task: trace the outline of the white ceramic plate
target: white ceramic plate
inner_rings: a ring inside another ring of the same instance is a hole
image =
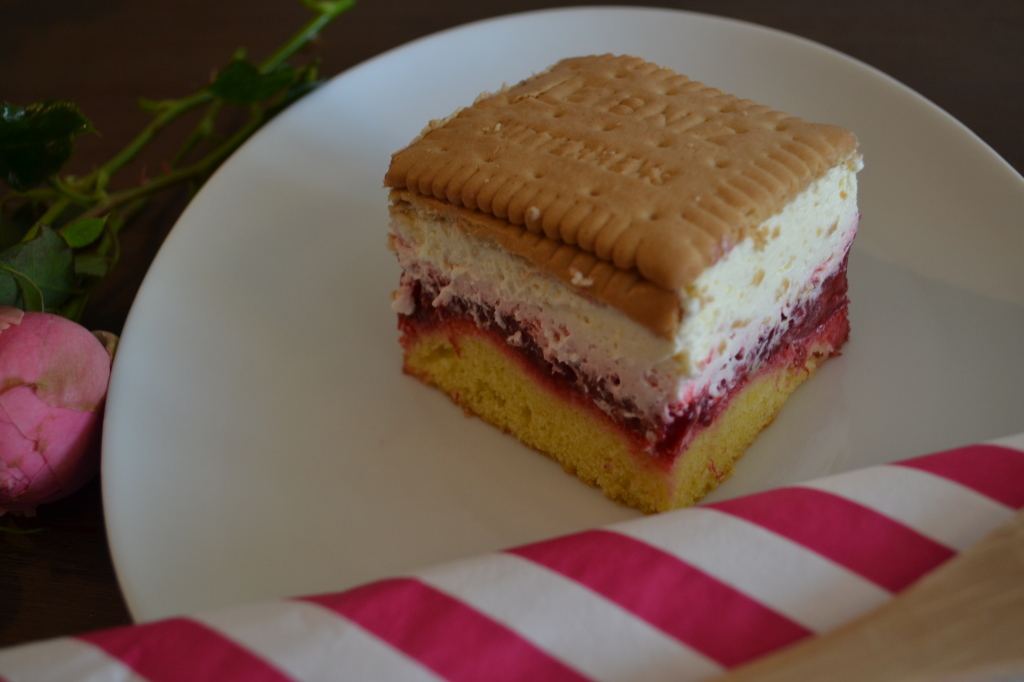
[[[842,124],[858,133],[867,165],[861,176],[862,228],[850,266],[853,334],[846,351],[796,394],[714,499],[1024,430],[1024,269],[1018,265],[1024,250],[1024,181],[965,127],[892,79],[817,44],[745,23],[675,11],[607,8],[547,11],[496,19],[448,31],[394,50],[343,74],[275,120],[227,163],[188,207],[154,263],[129,317],[112,379],[104,441],[103,488],[113,558],[131,611],[139,621],[252,600],[336,590],[429,564],[617,521],[634,515],[562,473],[560,467],[463,413],[441,395],[402,375],[394,314],[388,305],[399,271],[385,245],[387,219],[382,179],[391,154],[410,140],[429,119],[445,116],[483,91],[519,80],[563,57],[598,52],[638,54],[714,85],[812,119]]]

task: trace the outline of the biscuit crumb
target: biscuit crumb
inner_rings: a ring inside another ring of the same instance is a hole
[[[571,278],[571,282],[574,286],[583,287],[588,287],[593,286],[594,280],[583,275],[582,272],[575,268],[570,268]]]

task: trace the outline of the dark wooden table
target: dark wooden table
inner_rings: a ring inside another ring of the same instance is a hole
[[[102,135],[80,138],[76,166],[85,170],[119,150],[147,121],[134,104],[139,96],[157,99],[181,96],[203,86],[211,70],[226,63],[236,47],[245,46],[255,60],[267,55],[309,16],[298,0],[169,0],[136,3],[128,0],[78,0],[58,5],[32,0],[0,0],[0,99],[22,105],[47,97],[77,101]],[[882,70],[927,97],[970,127],[1020,172],[1024,172],[1024,6],[1020,0],[927,1],[861,0],[855,3],[828,3],[817,0],[762,2],[755,0],[688,0],[640,3],[618,0],[619,5],[657,5],[723,15],[780,29],[826,44]],[[0,532],[0,646],[130,623],[107,547],[99,480],[66,500],[41,507],[36,519],[0,519],[0,525],[39,531],[25,534]],[[324,32],[315,46],[325,76],[334,75],[382,51],[445,28],[488,17],[555,6],[609,3],[493,0],[365,0]],[[151,260],[188,198],[179,191],[155,200],[125,235],[124,261],[91,304],[84,323],[91,328],[120,332],[136,291]],[[136,170],[141,173],[177,145],[158,142]]]

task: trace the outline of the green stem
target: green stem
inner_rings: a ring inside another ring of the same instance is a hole
[[[11,191],[0,200],[0,203],[19,198],[34,201],[51,201],[57,197],[57,193],[53,187],[41,187],[43,186],[21,192],[15,191]]]
[[[102,195],[111,176],[134,159],[149,142],[167,125],[185,113],[214,99],[214,95],[205,89],[180,100],[173,101],[130,143],[118,154],[83,180],[85,182],[95,182],[96,190]],[[305,3],[319,13],[261,65],[261,71],[269,72],[281,64],[309,42],[327,25],[341,14],[354,6],[356,0],[340,0],[336,2]]]
[[[212,100],[214,96],[211,92],[204,90],[177,101],[170,105],[160,114],[130,143],[118,154],[93,173],[96,178],[96,189],[100,192],[104,192],[110,177],[120,169],[132,161],[151,140],[165,127],[171,122],[185,113]]]
[[[320,2],[312,3],[307,1],[303,3],[318,13],[313,19],[260,65],[260,72],[268,73],[284,62],[316,36],[327,25],[340,15],[354,6],[356,0],[343,0],[335,2]]]
[[[211,136],[214,131],[214,124],[217,117],[224,104],[223,100],[215,100],[210,105],[195,129],[191,133],[186,141],[172,159],[169,164],[171,168],[179,166],[193,149],[203,140]]]
[[[31,227],[22,238],[22,243],[27,243],[36,237],[43,224],[50,225],[56,220],[70,204],[71,200],[67,196],[62,196],[53,203],[47,210]]]
[[[68,184],[58,175],[51,176],[51,183],[54,189],[62,196],[67,198],[71,201],[83,205],[87,205],[93,202],[95,197],[79,192]]]
[[[174,169],[157,177],[143,185],[114,193],[79,216],[79,220],[99,217],[113,210],[166,188],[203,175],[213,170],[262,124],[263,120],[261,116],[254,116],[246,125],[241,128],[219,147],[204,158],[190,165]]]
[[[0,207],[13,197],[51,204],[24,236],[23,243],[34,239],[43,225],[53,225],[71,205],[89,207],[75,219],[82,220],[109,215],[106,225],[107,234],[94,252],[108,259],[111,267],[121,257],[118,233],[145,204],[150,195],[175,185],[202,179],[213,171],[288,101],[284,94],[264,110],[254,106],[250,120],[210,153],[190,165],[178,167],[200,142],[210,136],[223,103],[212,91],[205,89],[181,99],[167,101],[153,107],[154,117],[146,127],[114,157],[83,177],[52,177],[50,187],[12,193],[0,198]],[[109,193],[106,189],[112,177],[136,158],[141,152],[163,129],[186,113],[209,103],[208,108],[197,126],[171,161],[171,170],[142,185]],[[319,32],[341,14],[355,5],[355,0],[301,0],[316,15],[281,47],[258,67],[263,74],[276,69],[317,36]],[[94,282],[75,293],[79,297],[67,305],[68,314],[78,318]]]

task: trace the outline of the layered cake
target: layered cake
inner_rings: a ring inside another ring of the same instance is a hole
[[[605,55],[567,59],[516,85],[486,94],[444,120],[431,122],[415,140],[394,155],[386,175],[391,219],[389,243],[403,271],[392,304],[398,316],[405,372],[445,392],[458,405],[549,456],[614,500],[650,513],[692,504],[730,475],[736,460],[776,415],[791,392],[840,349],[848,337],[847,256],[858,225],[856,174],[861,166],[855,135],[838,127],[806,121],[723,92],[636,57]]]

